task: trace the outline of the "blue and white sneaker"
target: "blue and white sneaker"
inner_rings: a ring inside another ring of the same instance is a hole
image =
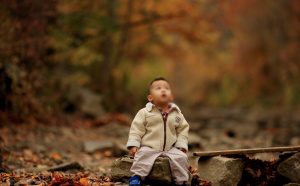
[[[141,186],[141,178],[140,177],[136,175],[137,176],[134,176],[128,180],[130,181],[129,186]]]

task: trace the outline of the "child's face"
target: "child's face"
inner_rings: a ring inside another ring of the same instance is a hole
[[[168,104],[169,102],[173,101],[173,96],[170,88],[169,83],[163,80],[161,80],[153,82],[150,88],[150,95],[148,95],[148,101],[149,101],[156,105],[164,104]]]

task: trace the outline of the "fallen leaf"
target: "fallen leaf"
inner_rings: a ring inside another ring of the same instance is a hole
[[[102,185],[104,186],[115,186],[115,183],[111,182],[107,182]]]
[[[79,182],[83,185],[81,186],[88,186],[88,182],[86,178],[81,178]]]
[[[197,170],[193,167],[190,165],[188,166],[188,170],[189,170],[191,174],[197,173]]]
[[[255,178],[262,176],[261,175],[261,170],[259,169],[256,171],[248,167],[249,168],[245,168],[245,172],[246,171],[252,175],[254,179]]]
[[[0,176],[3,178],[11,177],[11,175],[6,173],[4,173]]]
[[[62,160],[62,157],[58,154],[51,154],[51,158],[56,159]]]

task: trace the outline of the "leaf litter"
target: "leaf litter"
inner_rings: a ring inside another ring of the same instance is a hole
[[[78,186],[117,185],[110,178],[110,165],[117,157],[113,157],[112,152],[109,150],[95,152],[91,154],[87,153],[82,150],[82,140],[106,139],[107,131],[107,126],[97,127],[92,127],[83,122],[79,125],[79,120],[76,125],[66,127],[66,126],[27,125],[25,124],[0,128],[1,136],[3,143],[3,153],[0,177],[0,185],[13,185],[17,183],[20,185],[28,185],[51,186],[61,185],[66,186]],[[37,169],[40,170],[59,165],[69,161],[74,161],[83,165],[83,169],[60,171],[28,171]],[[193,185],[199,185],[208,186],[212,184],[200,178],[200,176],[192,166],[188,167],[193,177]],[[116,138],[119,134],[113,134]]]

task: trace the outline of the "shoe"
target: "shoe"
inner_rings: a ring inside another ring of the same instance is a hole
[[[130,181],[129,186],[141,186],[141,178],[138,176],[133,176],[133,177],[129,179],[129,183]]]

